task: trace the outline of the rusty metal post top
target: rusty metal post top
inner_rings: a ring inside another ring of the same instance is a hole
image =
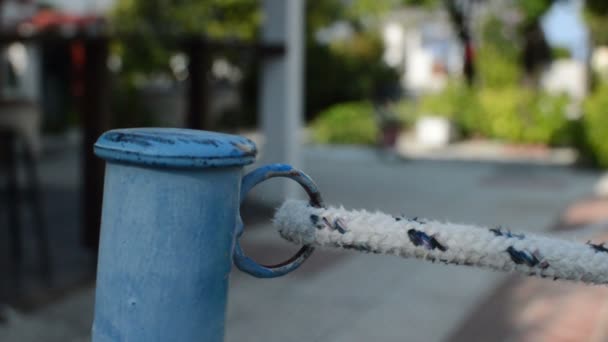
[[[255,161],[257,150],[255,144],[250,140],[244,137],[220,133],[187,129],[169,128],[130,128],[128,129],[118,129],[109,131],[100,136],[94,147],[95,154],[105,160],[117,162],[150,166],[177,168],[200,168],[238,166],[250,164]]]

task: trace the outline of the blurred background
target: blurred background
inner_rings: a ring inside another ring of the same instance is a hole
[[[104,163],[92,154],[92,146],[100,134],[110,128],[148,126],[184,127],[242,134],[258,143],[259,163],[286,162],[304,170],[317,181],[327,203],[407,215],[545,233],[599,243],[608,237],[608,120],[608,2],[601,0],[283,0],[0,0],[0,341],[88,341],[92,316]],[[608,294],[607,289],[525,278],[486,271],[342,251],[318,251],[299,271],[277,280],[259,280],[233,271],[228,306],[226,341],[608,341]],[[302,195],[291,184],[273,181],[252,195],[241,210],[248,228],[243,241],[246,252],[261,262],[276,261],[297,250],[277,237],[270,224],[273,208],[285,197]]]

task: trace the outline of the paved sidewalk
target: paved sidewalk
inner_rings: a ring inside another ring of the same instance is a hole
[[[580,341],[599,342],[608,340],[608,289],[604,286],[591,286],[566,282],[552,282],[545,279],[527,278],[511,276],[483,301],[481,305],[470,315],[464,323],[448,340],[453,341],[537,341],[576,342]],[[588,199],[577,203],[566,210],[555,228],[561,231],[574,231],[590,224],[600,222],[595,228],[591,240],[597,243],[608,240],[608,199]],[[585,241],[589,238],[582,233],[576,234]]]
[[[236,271],[232,273],[229,301],[226,341],[409,341],[442,341],[453,335],[470,313],[509,276],[499,273],[462,267],[439,265],[417,260],[405,260],[398,257],[365,255],[354,252],[318,251],[300,270],[283,278],[268,280],[255,279]],[[327,203],[407,215],[486,225],[500,224],[513,229],[541,232],[553,225],[560,212],[572,202],[590,193],[600,173],[570,168],[519,164],[401,160],[389,161],[379,157],[374,150],[348,147],[305,147],[303,168],[317,181]],[[86,338],[91,318],[93,289],[85,288],[49,308],[19,317],[20,324],[0,325],[0,341],[78,341]],[[259,221],[256,225],[249,223],[243,241],[245,251],[261,262],[276,261],[297,249],[282,241],[267,223]],[[40,327],[54,326],[63,331],[52,335]]]

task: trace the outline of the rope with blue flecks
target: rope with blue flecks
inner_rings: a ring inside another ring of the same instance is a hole
[[[550,278],[554,280],[561,279],[596,284],[608,284],[608,248],[604,244],[584,243],[531,234],[514,233],[501,227],[486,228],[401,216],[393,216],[379,212],[372,213],[365,211],[350,211],[343,208],[315,208],[304,201],[288,200],[275,212],[274,223],[282,236],[293,243],[325,247],[336,247],[370,253],[395,255],[405,257],[414,257],[442,263],[482,267],[503,271],[517,271],[523,274]]]

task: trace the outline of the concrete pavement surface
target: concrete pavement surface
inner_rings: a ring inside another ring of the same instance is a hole
[[[442,341],[448,339],[507,276],[501,273],[385,256],[364,255],[354,252],[328,250],[317,251],[301,269],[283,278],[268,280],[255,279],[236,270],[232,274],[228,307],[226,341]],[[552,226],[561,211],[574,201],[590,194],[600,173],[568,167],[519,164],[401,160],[380,159],[375,150],[350,147],[305,147],[303,168],[318,183],[326,203],[406,215],[485,225],[501,225],[508,229],[541,232]],[[29,314],[11,313],[8,324],[0,325],[0,341],[86,341],[92,315],[93,288],[84,288],[54,304]],[[247,226],[242,245],[248,254],[262,262],[278,261],[298,249],[280,239],[267,222]]]

